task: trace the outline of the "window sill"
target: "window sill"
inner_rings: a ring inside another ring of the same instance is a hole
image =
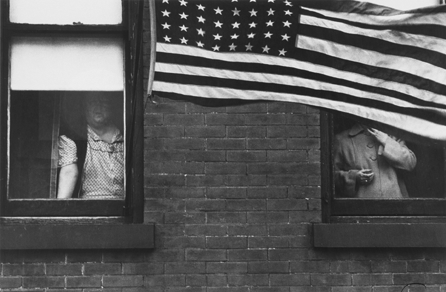
[[[0,227],[0,249],[5,250],[58,249],[147,249],[154,248],[154,224],[129,224],[113,222],[107,223],[96,223],[89,224],[75,220],[66,219],[62,222],[48,222],[44,219],[37,219],[31,224],[17,223],[3,223]]]
[[[446,223],[340,223],[328,224],[318,223],[313,225],[314,243],[314,247],[321,248],[416,248],[421,247],[440,248],[446,248]]]

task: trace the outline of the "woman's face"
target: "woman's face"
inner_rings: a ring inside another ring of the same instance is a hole
[[[111,104],[110,100],[103,96],[99,95],[89,95],[86,100],[86,106],[85,110],[86,114],[86,119],[88,124],[94,127],[99,127],[104,126],[109,124],[112,113]]]

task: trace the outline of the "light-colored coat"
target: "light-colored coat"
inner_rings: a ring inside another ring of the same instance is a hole
[[[389,136],[384,147],[365,129],[361,125],[357,124],[350,129],[343,132],[335,136],[334,153],[335,181],[337,192],[337,197],[374,198],[401,198],[408,197],[407,190],[403,181],[398,174],[397,169],[402,170],[409,171],[413,170],[417,162],[415,154],[406,146],[404,141]],[[371,183],[367,185],[358,184],[358,172],[362,169],[371,169],[374,173],[374,177]]]

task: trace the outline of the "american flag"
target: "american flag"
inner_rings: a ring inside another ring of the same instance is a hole
[[[339,1],[323,2],[315,1],[311,7],[298,5],[303,2],[287,0],[156,0],[155,14],[156,24],[156,58],[153,83],[149,80],[153,93],[164,97],[185,96],[205,98],[283,101],[300,103],[351,114],[358,117],[379,122],[432,139],[446,141],[446,41],[446,6],[437,6],[405,12],[361,2],[343,2]]]

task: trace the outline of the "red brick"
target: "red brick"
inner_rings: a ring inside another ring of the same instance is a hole
[[[330,262],[328,261],[292,261],[290,265],[290,269],[291,273],[329,273],[330,271]]]
[[[266,161],[266,151],[228,151],[227,153],[227,157],[228,161],[232,161],[239,162],[243,161],[248,162],[257,162]]]
[[[286,149],[287,145],[287,143],[285,139],[248,139],[247,144],[247,149],[251,150],[277,150]]]
[[[225,198],[230,199],[230,198],[234,199],[239,198],[239,199],[244,198],[246,198],[247,189],[246,188],[242,188],[236,187],[238,188],[222,187],[211,187],[207,189],[207,197],[210,198],[215,199],[219,198],[223,199]]]
[[[185,229],[186,235],[189,236],[225,236],[227,233],[227,228],[229,228],[225,225],[210,224],[206,225],[187,225]]]
[[[280,274],[288,274],[289,272],[289,262],[287,261],[281,261],[277,262],[271,261],[261,261],[257,262],[249,262],[248,265],[248,273],[253,274],[275,273]]]
[[[49,275],[81,275],[82,273],[82,265],[80,264],[47,264],[46,267],[46,274]]]
[[[206,237],[206,247],[209,249],[228,249],[243,248],[247,248],[247,238],[245,237]]]
[[[67,262],[70,263],[97,262],[101,262],[102,260],[102,252],[100,251],[92,250],[88,251],[84,250],[74,250],[76,251],[71,251],[67,252]]]
[[[205,196],[205,191],[206,189],[202,187],[192,187],[186,188],[182,187],[178,188],[173,187],[169,187],[169,188],[165,190],[165,197],[168,198],[204,198]]]
[[[206,163],[206,174],[246,174],[246,164],[244,163],[234,163],[228,162],[224,163],[218,162],[210,162]]]
[[[146,110],[147,113],[185,113],[185,105],[182,103],[148,103]]]
[[[322,218],[321,217],[322,215],[320,211],[291,211],[289,215],[290,215],[290,223],[307,223],[309,222],[313,223],[317,222],[321,222]]]
[[[349,274],[312,274],[311,277],[311,285],[320,286],[318,285],[335,286],[347,286],[352,284],[352,276]]]
[[[410,272],[430,272],[434,273],[436,272],[440,272],[440,266],[438,261],[408,261],[407,264],[407,271]]]
[[[163,123],[163,114],[146,114],[144,118],[144,126],[158,125],[162,125]]]
[[[206,221],[206,214],[202,213],[194,213],[188,212],[190,213],[182,212],[166,212],[165,214],[165,218],[164,223],[169,224],[183,224],[181,223],[190,224],[200,224],[200,223],[204,224]]]
[[[268,151],[267,152],[267,161],[270,162],[304,162],[308,161],[308,156],[307,151],[301,150],[270,150]]]
[[[205,166],[203,162],[149,162],[145,163],[145,173],[150,173],[157,174],[155,173],[170,174],[203,174],[204,172]]]
[[[245,139],[232,139],[228,138],[220,139],[209,138],[207,141],[207,148],[210,150],[241,150],[246,148],[246,144]]]
[[[164,125],[189,125],[187,126],[194,125],[203,125],[204,123],[204,115],[200,114],[165,114],[164,117]]]
[[[280,186],[287,185],[291,186],[296,185],[307,185],[308,183],[308,178],[306,174],[297,174],[289,175],[284,174],[280,175],[268,175],[268,179],[267,182],[269,185],[276,186]]]
[[[26,251],[22,251],[21,253],[23,256],[23,262],[26,263],[50,263],[65,262],[65,252],[60,250],[37,250],[39,251],[32,250],[28,250]]]
[[[163,247],[166,248],[205,248],[206,244],[206,240],[204,237],[200,236],[189,237],[185,236],[181,236],[169,237],[165,236],[163,239]]]
[[[147,185],[156,186],[184,186],[185,184],[185,180],[184,175],[180,174],[176,175],[145,175],[144,179],[144,183]]]
[[[257,212],[248,212],[247,215],[247,222],[250,223],[288,223],[289,221],[289,214],[286,212],[275,212],[269,211],[263,212],[259,212],[255,211]]]
[[[151,290],[157,286],[168,287],[169,287],[169,291],[173,287],[181,286],[183,290],[186,282],[186,278],[185,275],[152,275],[154,276],[149,276],[144,278],[144,286],[146,287],[150,287],[150,291]],[[145,288],[146,290],[147,292],[147,288]]]
[[[145,211],[152,211],[163,210],[167,212],[184,211],[185,209],[185,204],[184,200],[178,199],[157,199],[155,200],[145,200]]]
[[[390,274],[354,274],[352,275],[353,285],[356,286],[371,286],[384,285],[388,285],[392,284],[392,275]]]
[[[164,272],[164,263],[124,263],[122,266],[123,270],[123,274],[129,275],[132,274],[139,274],[148,275],[163,274]]]
[[[308,260],[309,258],[308,251],[305,249],[276,249],[272,250],[269,250],[269,260],[275,261],[279,261],[290,260],[290,261],[297,260]]]
[[[103,286],[106,287],[134,287],[143,286],[144,282],[144,278],[142,275],[130,276],[126,275],[124,276],[104,276],[103,279]]]
[[[246,223],[246,213],[242,212],[220,212],[216,211],[218,212],[208,212],[207,215],[207,223],[214,224],[223,223]]]
[[[307,127],[301,126],[270,126],[268,127],[267,128],[267,137],[270,138],[291,138],[306,137],[307,135]]]
[[[271,274],[270,276],[270,280],[271,286],[295,286],[310,285],[310,276],[307,274],[293,274],[289,275],[283,274]]]
[[[289,246],[288,239],[285,237],[273,237],[269,236],[267,237],[257,236],[255,237],[249,237],[248,242],[248,247],[251,248],[282,248],[287,247]]]
[[[221,162],[226,161],[226,155],[225,151],[211,150],[213,151],[205,151],[196,150],[192,151],[188,151],[186,154],[186,161],[208,162]]]
[[[122,272],[122,268],[120,263],[110,263],[106,264],[94,263],[86,263],[84,266],[84,275],[106,275],[121,274]]]
[[[269,284],[269,279],[268,274],[258,274],[250,275],[252,274],[248,274],[246,275],[228,275],[228,284],[231,286],[241,287],[244,286],[268,286]]]
[[[223,126],[186,126],[185,129],[185,137],[212,138],[221,138],[226,137],[226,128]]]
[[[231,236],[241,235],[248,236],[266,236],[267,234],[267,227],[264,225],[250,224],[246,224],[248,225],[242,225],[228,226],[228,234]]]
[[[204,274],[205,272],[205,262],[179,262],[175,263],[166,263],[165,268],[165,273],[168,274],[200,274],[198,273]]]
[[[304,105],[296,103],[286,102],[270,102],[272,103],[268,103],[268,113],[286,113],[303,114],[307,112],[307,107]]]
[[[277,125],[284,124],[286,123],[286,119],[285,115],[281,114],[266,114],[268,115],[262,114],[248,114],[250,115],[246,115],[246,124],[251,125]]]
[[[206,275],[202,274],[196,274],[192,275],[186,275],[186,285],[194,287],[194,286],[201,287],[205,287],[206,285]]]
[[[4,276],[0,277],[0,289],[14,288],[18,288],[22,286],[22,277],[7,277]]]
[[[307,210],[307,201],[303,199],[269,199],[268,202],[267,206],[268,210],[276,211],[291,210]]]
[[[216,274],[223,273],[232,274],[247,273],[247,263],[245,262],[208,262],[210,263],[206,263],[206,273],[211,274]]]
[[[60,287],[64,287],[65,285],[65,281],[64,277],[45,276],[47,277],[23,277],[23,287],[26,288],[41,288]]]
[[[244,104],[239,104],[236,106],[231,106],[227,107],[227,112],[230,113],[257,113],[261,112],[262,113],[266,113],[267,109],[266,103],[262,102],[254,101],[256,102],[252,102]]]
[[[42,264],[4,264],[3,267],[3,275],[8,276],[20,275],[21,276],[33,276],[44,275],[45,273],[45,266]]]
[[[206,114],[206,124],[209,125],[243,125],[245,120],[245,115],[232,115],[224,114]]]
[[[103,262],[114,262],[123,263],[130,262],[134,263],[138,262],[142,262],[146,261],[147,257],[147,255],[151,254],[149,251],[145,250],[133,250],[129,249],[131,250],[122,250],[108,251],[104,252],[103,257]]]
[[[378,273],[376,272],[383,273],[397,273],[406,272],[407,270],[407,263],[402,261],[373,261],[371,267],[373,272]]]
[[[303,186],[305,187],[300,186],[297,186],[289,188],[289,197],[294,198],[320,198],[321,196],[321,191],[320,187],[315,187]]]
[[[163,150],[170,150],[169,152],[173,152],[171,150],[204,150],[205,148],[206,143],[206,139],[198,138],[171,138],[167,139],[163,139]],[[146,156],[151,158],[152,160],[151,156]],[[166,159],[169,160],[171,159]]]
[[[150,253],[148,257],[147,256],[147,261],[152,263],[165,262],[176,262],[184,260],[184,250],[182,249],[161,249],[154,253],[155,252]]]
[[[227,260],[227,254],[226,250],[222,249],[211,249],[207,250],[199,249],[187,249],[186,252],[186,260],[189,261],[223,261]]]
[[[189,211],[194,211],[198,210],[203,211],[215,211],[224,210],[226,206],[226,202],[225,200],[217,199],[201,200],[197,199],[190,199],[192,200],[187,200],[186,205],[186,210]]]
[[[207,281],[206,285],[208,288],[211,287],[225,287],[228,285],[227,276],[228,275],[207,275]]]
[[[74,287],[78,288],[83,287],[87,288],[90,287],[101,287],[101,277],[99,276],[84,276],[76,277],[68,276],[70,277],[66,277],[66,284],[68,288]]]
[[[230,249],[232,250],[228,250],[228,253],[229,261],[262,261],[267,260],[267,250],[265,249]]]
[[[145,157],[150,157],[150,161],[185,161],[185,151],[177,150],[173,150],[163,151],[159,150],[153,151],[148,150],[147,146],[146,149],[144,153]]]
[[[144,137],[151,138],[173,138],[184,137],[184,127],[180,126],[157,126],[155,127],[146,127],[144,130]]]
[[[226,202],[226,208],[230,210],[239,211],[253,211],[257,210],[258,211],[267,209],[267,201],[263,199],[250,199],[246,200],[240,199],[228,199]]]
[[[320,147],[320,139],[314,138],[291,138],[293,139],[288,139],[288,141],[287,148],[291,150],[299,150],[306,149],[304,150],[319,149]]]
[[[227,137],[230,138],[265,138],[266,136],[266,127],[262,126],[227,126]]]
[[[264,175],[229,175],[227,181],[227,185],[230,186],[266,186],[267,182],[267,177]]]

